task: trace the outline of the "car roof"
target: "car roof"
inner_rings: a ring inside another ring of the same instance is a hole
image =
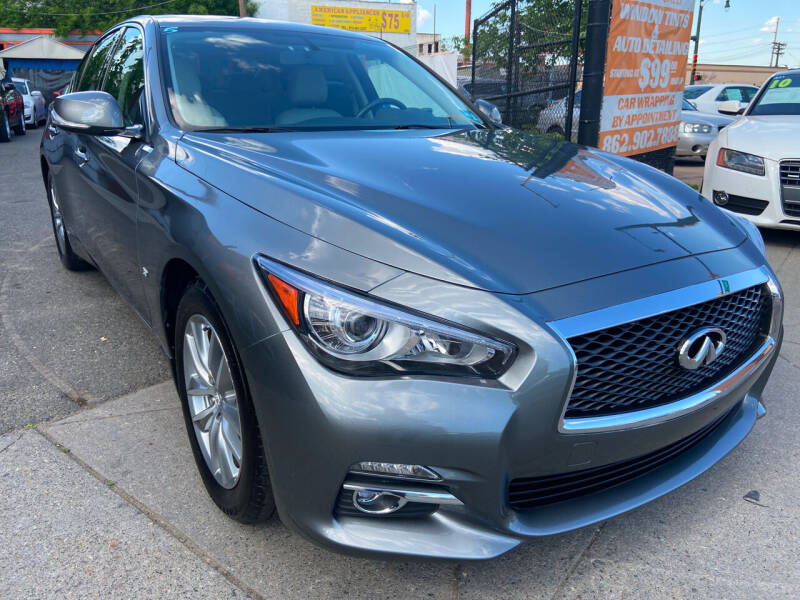
[[[238,31],[250,29],[299,32],[303,32],[351,37],[371,41],[381,41],[377,38],[359,33],[319,26],[288,22],[254,18],[244,18],[229,16],[207,15],[140,15],[127,20],[126,22],[140,22],[151,20],[160,26],[170,26],[174,27],[199,25]]]

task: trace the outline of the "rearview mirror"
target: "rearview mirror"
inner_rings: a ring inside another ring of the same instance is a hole
[[[495,105],[483,99],[477,99],[474,103],[489,120],[496,126],[501,127],[503,126],[501,113]]]
[[[742,108],[740,102],[735,100],[728,100],[720,103],[718,107],[718,112],[723,114],[734,115],[742,114],[746,107]]]
[[[98,91],[86,91],[67,94],[54,98],[52,114],[52,122],[56,127],[69,131],[101,136],[122,134],[126,130],[121,110],[115,98],[106,92]]]

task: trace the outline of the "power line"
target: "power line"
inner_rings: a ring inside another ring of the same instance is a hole
[[[47,13],[49,12],[39,13],[39,16],[77,16],[81,17],[86,16],[94,16],[120,14],[131,12],[139,12],[143,10],[160,6],[177,1],[178,0],[165,0],[165,1],[154,4],[147,5],[126,9],[114,11],[94,12],[86,13]],[[24,9],[16,9],[12,8],[7,10],[29,14],[31,13]]]

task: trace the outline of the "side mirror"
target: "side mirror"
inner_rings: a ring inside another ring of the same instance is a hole
[[[483,99],[475,99],[475,104],[481,111],[495,126],[501,127],[503,126],[501,113],[495,105]]]
[[[106,92],[98,91],[86,91],[67,94],[56,97],[53,103],[52,122],[56,127],[73,132],[101,136],[122,134],[126,130],[121,110],[115,98]]]
[[[2,91],[4,92],[8,92],[12,90],[16,89],[12,82],[6,82],[2,84]]]
[[[36,91],[32,91],[31,94],[33,96],[37,96],[42,97],[43,95],[41,91],[35,90]]]
[[[722,101],[718,107],[718,112],[724,114],[733,115],[742,114],[746,108],[741,108],[740,102],[735,100]]]

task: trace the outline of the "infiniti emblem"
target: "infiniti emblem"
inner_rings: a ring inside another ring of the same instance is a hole
[[[683,340],[678,347],[678,357],[679,363],[684,369],[695,370],[714,361],[724,349],[727,339],[726,334],[719,328],[706,327],[696,331]]]

